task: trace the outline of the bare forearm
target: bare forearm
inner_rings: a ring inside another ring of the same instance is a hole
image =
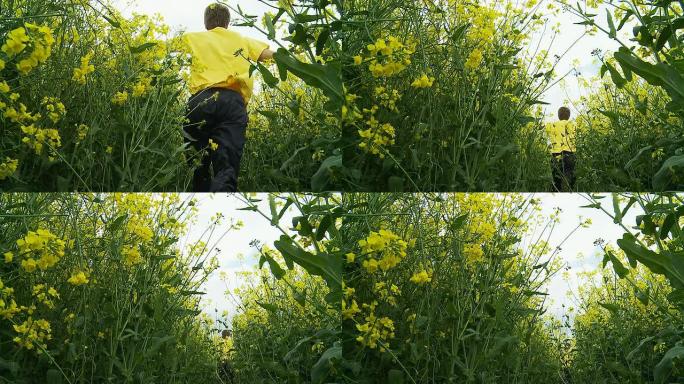
[[[273,51],[269,49],[265,49],[261,54],[259,58],[258,57],[258,61],[262,62],[267,60],[271,60],[273,57],[274,52]]]

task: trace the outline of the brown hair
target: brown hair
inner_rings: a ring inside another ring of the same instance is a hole
[[[571,112],[569,108],[565,107],[561,107],[558,111],[558,116],[560,120],[569,120],[571,115]]]
[[[217,27],[228,28],[230,22],[231,16],[229,8],[225,5],[220,3],[215,3],[210,5],[205,9],[204,18],[205,26],[207,30],[211,30],[217,28]]]

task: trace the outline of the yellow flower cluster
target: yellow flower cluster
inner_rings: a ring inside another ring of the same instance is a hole
[[[41,155],[43,153],[44,145],[47,144],[50,149],[49,160],[52,161],[55,159],[54,154],[55,150],[62,146],[60,133],[56,129],[40,128],[37,127],[33,124],[28,126],[24,125],[20,127],[25,136],[22,138],[22,142],[34,151],[37,155]]]
[[[469,243],[464,245],[463,250],[463,255],[465,259],[467,264],[472,265],[476,264],[483,260],[484,256],[484,252],[481,245],[476,243]]]
[[[55,40],[53,36],[52,31],[49,27],[26,23],[24,26],[14,29],[7,35],[7,39],[0,49],[11,58],[13,58],[25,51],[29,44],[32,44],[33,48],[30,55],[22,58],[16,65],[17,70],[23,75],[26,75],[41,64],[46,62],[49,57],[50,57]]]
[[[0,181],[4,180],[13,175],[16,171],[18,167],[19,162],[18,160],[7,157],[4,162],[0,163]]]
[[[386,346],[390,339],[395,337],[394,331],[395,329],[393,321],[387,317],[376,318],[372,308],[370,314],[365,319],[366,322],[362,324],[357,324],[356,327],[360,334],[356,339],[359,343],[372,349],[378,348],[378,343],[382,344],[379,348],[380,352],[385,352],[387,350]],[[375,303],[369,306],[373,308]]]
[[[20,27],[8,32],[7,39],[0,49],[9,56],[13,57],[17,55],[23,51],[27,47],[27,43],[31,40],[30,39],[24,27]]]
[[[143,77],[136,83],[132,86],[131,93],[132,97],[137,98],[144,96],[152,87],[151,84],[153,80],[149,77]]]
[[[391,305],[396,305],[396,296],[400,295],[401,292],[398,286],[394,284],[388,284],[384,282],[377,282],[374,287],[374,291],[380,300],[384,301]]]
[[[13,300],[14,288],[6,287],[0,278],[0,317],[5,319],[9,319],[13,318],[15,314],[19,313],[26,308],[19,307],[14,299]]]
[[[394,35],[387,38],[380,38],[373,44],[367,45],[368,54],[367,56],[369,65],[368,67],[371,73],[374,77],[391,77],[400,73],[406,69],[411,63],[411,57],[415,51],[415,43],[409,41],[407,44],[400,42]],[[360,60],[355,59],[355,62],[360,64]]]
[[[410,278],[411,282],[416,284],[421,285],[428,283],[432,281],[432,271],[424,270],[421,271],[416,273]]]
[[[219,147],[218,143],[215,142],[211,139],[209,139],[208,143],[209,147],[212,151],[216,151]]]
[[[73,285],[78,286],[86,284],[90,281],[89,280],[84,271],[75,271],[67,281],[69,283]]]
[[[58,98],[54,97],[44,97],[41,103],[48,113],[47,115],[50,120],[56,125],[66,114],[66,109],[64,105]]]
[[[142,257],[138,247],[134,246],[130,246],[123,249],[122,251],[123,261],[126,266],[132,266],[138,264],[142,262]]]
[[[385,154],[382,148],[395,144],[395,139],[396,133],[394,128],[391,124],[387,123],[382,124],[375,118],[375,114],[379,107],[375,106],[370,110],[364,110],[364,112],[370,113],[370,117],[366,122],[368,129],[358,131],[359,135],[362,139],[362,143],[359,143],[359,147],[366,152],[376,155],[381,158],[385,158]]]
[[[23,258],[21,265],[24,270],[29,273],[34,271],[38,268],[45,270],[52,267],[64,256],[65,242],[49,231],[44,229],[39,229],[35,232],[29,231],[25,237],[17,240],[17,244],[20,254]]]
[[[83,124],[79,124],[81,125],[78,125],[76,130],[77,136],[77,142],[81,142],[86,138],[88,133],[90,129],[88,125]]]
[[[342,300],[342,311],[341,311],[343,319],[351,319],[357,314],[361,312],[357,303],[356,300],[352,299],[351,303],[348,307],[345,300]]]
[[[80,67],[73,70],[73,75],[72,79],[76,82],[81,85],[85,85],[87,81],[87,76],[95,71],[95,67],[90,62],[94,54],[93,50],[80,59],[81,63]]]
[[[33,296],[38,302],[43,304],[50,309],[54,308],[54,304],[53,299],[59,298],[59,294],[54,287],[48,287],[44,284],[38,284],[33,287]]]
[[[412,87],[419,88],[427,88],[432,87],[433,84],[435,80],[434,76],[429,78],[427,74],[423,74],[420,78],[416,79],[411,85]]]
[[[385,86],[375,87],[375,97],[379,100],[378,104],[386,108],[391,111],[398,113],[399,112],[396,105],[397,101],[402,97],[398,90],[394,89],[390,93]]]
[[[118,92],[113,96],[111,100],[113,104],[118,105],[120,106],[125,104],[128,99],[128,94],[127,90],[122,92]]]
[[[358,243],[366,257],[362,264],[363,268],[370,273],[374,273],[379,270],[386,271],[396,266],[406,255],[407,243],[397,235],[388,230],[382,229],[377,232],[371,232],[367,238],[359,241]]]
[[[29,350],[33,349],[37,344],[42,350],[47,349],[46,341],[51,340],[51,327],[49,322],[43,319],[33,320],[32,317],[28,317],[23,323],[18,325],[16,323],[13,327],[15,331],[18,335],[12,340],[17,344]]]

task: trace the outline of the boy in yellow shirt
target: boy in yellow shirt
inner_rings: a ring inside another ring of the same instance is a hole
[[[552,162],[553,184],[554,191],[561,192],[569,192],[574,190],[576,178],[575,175],[575,160],[576,162],[575,148],[576,126],[569,120],[571,113],[570,109],[566,107],[561,107],[558,111],[559,122],[546,124],[546,131],[549,137],[551,145]]]
[[[237,192],[237,182],[244,145],[248,118],[246,106],[253,92],[253,79],[249,76],[250,63],[245,57],[253,61],[263,61],[273,58],[273,53],[265,43],[245,37],[236,32],[228,30],[231,15],[228,7],[222,4],[216,3],[206,7],[204,17],[206,32],[186,33],[183,38],[192,56],[190,87],[192,95],[188,103],[188,121],[184,127],[187,139],[196,150],[205,153],[201,161],[201,166],[194,171],[193,192]]]

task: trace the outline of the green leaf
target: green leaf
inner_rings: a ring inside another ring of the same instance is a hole
[[[335,345],[324,352],[318,361],[313,365],[311,372],[311,376],[312,384],[321,384],[328,378],[330,374],[335,360],[342,360],[342,349],[341,345]]]
[[[276,31],[274,25],[272,17],[267,13],[266,12],[264,16],[264,20],[268,33],[268,39],[271,40],[275,39],[276,35]]]
[[[331,291],[336,291],[341,290],[342,278],[342,259],[336,255],[322,254],[314,255],[294,245],[292,239],[286,235],[282,235],[279,240],[275,241],[274,245],[281,253],[285,258],[289,258],[306,270],[310,274],[323,277]]]
[[[322,191],[329,187],[331,180],[332,171],[336,168],[341,168],[343,164],[342,161],[342,155],[335,155],[330,157],[323,161],[317,172],[312,176],[311,182],[312,190],[317,192]]]
[[[664,384],[669,377],[672,369],[673,363],[674,358],[684,358],[684,346],[675,346],[666,352],[666,353],[660,362],[655,366],[654,371],[654,378],[655,383]]]
[[[341,106],[344,101],[341,71],[339,64],[335,63],[329,63],[325,65],[317,64],[304,63],[295,58],[285,48],[280,48],[275,52],[274,57],[277,64],[304,81],[308,85],[322,90],[324,94],[337,106]]]
[[[684,184],[684,178],[678,182],[682,184],[673,184],[674,176],[679,175],[680,178],[684,171],[684,155],[679,155],[668,158],[663,164],[661,168],[653,177],[653,187],[655,191],[664,191],[670,188],[675,187],[675,188]]]
[[[387,378],[387,383],[399,384],[403,384],[404,382],[404,372],[400,370],[396,369],[392,369],[388,371]]]
[[[157,45],[157,43],[153,42],[149,42],[135,47],[130,47],[130,52],[133,54],[139,54]]]
[[[317,241],[321,241],[325,236],[325,234],[328,229],[333,223],[333,219],[332,215],[328,215],[324,216],[319,225],[316,232],[316,236],[315,237]]]
[[[611,78],[614,84],[619,88],[623,88],[626,84],[627,82],[617,70],[616,68],[611,65],[611,64],[606,62],[605,64],[611,76]]]
[[[127,219],[128,219],[128,215],[127,214],[123,214],[112,221],[109,225],[109,231],[111,232],[115,232],[119,230]]]
[[[273,75],[268,68],[265,67],[262,63],[258,62],[256,65],[257,68],[261,74],[263,78],[265,83],[270,87],[274,87],[278,84],[280,80],[274,76]]]
[[[46,373],[46,384],[60,384],[64,381],[62,380],[63,376],[62,374],[59,370],[55,369],[48,369]]]
[[[262,252],[262,256],[268,263],[272,274],[276,279],[280,280],[286,273],[286,272],[279,264],[275,259],[266,253]]]
[[[103,14],[101,16],[111,25],[115,28],[121,28],[121,24],[117,21]]]
[[[634,12],[630,9],[631,10],[627,10],[627,11],[620,22],[617,28],[618,31],[622,29],[631,16],[635,15],[634,14]]]
[[[266,303],[263,303],[257,300],[256,299],[256,303],[261,307],[266,310],[270,312],[276,312],[278,309],[278,307],[274,305]]]
[[[616,29],[610,10],[606,10],[608,26],[609,26],[609,37],[613,40],[616,36]]]
[[[673,256],[665,252],[659,254],[652,251],[637,243],[633,235],[625,233],[622,238],[617,240],[618,246],[624,251],[626,255],[642,263],[654,273],[663,275],[669,279],[671,284],[676,288],[684,287],[684,271],[674,267],[672,262]],[[679,257],[677,254],[675,257]]]
[[[598,302],[599,305],[608,310],[613,314],[616,315],[620,308],[615,304],[610,303],[606,303]]]
[[[620,208],[619,201],[619,196],[616,192],[612,194],[612,199],[614,214],[614,224],[618,224],[622,222],[622,212]]]
[[[615,272],[618,276],[620,278],[624,278],[629,272],[629,270],[625,267],[624,267],[622,263],[611,251],[607,251],[606,254],[611,262],[612,265]]]

